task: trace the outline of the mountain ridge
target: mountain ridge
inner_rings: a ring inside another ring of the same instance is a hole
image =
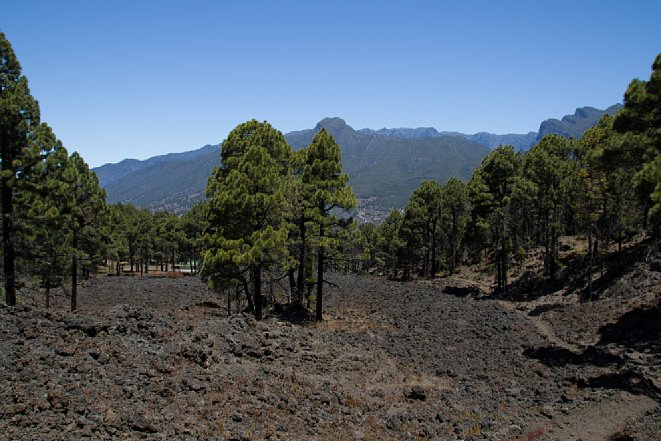
[[[548,134],[558,134],[567,138],[572,137],[576,139],[581,137],[586,130],[595,125],[604,114],[615,115],[619,110],[623,108],[623,105],[618,103],[602,110],[587,106],[577,108],[573,115],[566,115],[560,120],[551,118],[543,121],[540,125],[535,143]]]
[[[469,135],[458,132],[439,131],[432,127],[355,130],[339,117],[323,118],[313,128],[290,132],[283,135],[294,150],[306,147],[318,131],[325,128],[332,134],[341,149],[343,165],[363,209],[385,212],[404,205],[409,195],[423,180],[428,179],[444,182],[452,176],[467,180],[489,150],[499,145],[513,145],[517,150],[525,151],[540,139],[540,134],[556,133],[566,137],[579,137],[588,128],[595,124],[604,113],[615,113],[622,105],[617,104],[602,111],[591,107],[578,107],[574,114],[564,116],[561,120],[549,119],[541,123],[539,132],[500,135],[484,132]],[[199,149],[156,156],[145,160],[127,159],[115,164],[105,164],[94,169],[102,186],[106,189],[109,203],[130,203],[153,211],[166,210],[179,214],[183,213],[204,197],[207,180],[214,166],[220,165],[220,145],[207,144]]]

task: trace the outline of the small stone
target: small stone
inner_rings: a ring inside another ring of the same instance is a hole
[[[425,401],[427,397],[426,391],[420,386],[413,386],[410,390],[405,393],[405,396],[410,399],[415,400]]]
[[[60,356],[67,357],[73,356],[75,353],[75,349],[65,348],[56,348],[54,352],[55,352],[55,354]]]
[[[206,388],[205,384],[198,380],[193,378],[184,378],[182,381],[183,386],[192,391],[197,392],[201,391],[206,389]]]
[[[151,423],[142,416],[143,415],[136,414],[133,418],[131,425],[131,429],[135,431],[147,433],[154,433],[158,432],[157,428]]]

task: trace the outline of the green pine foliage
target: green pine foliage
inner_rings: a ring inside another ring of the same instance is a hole
[[[4,33],[0,33],[0,193],[2,200],[3,263],[6,301],[8,305],[16,305],[16,246],[19,236],[16,227],[15,198],[27,176],[24,172],[31,168],[40,159],[37,150],[30,147],[30,139],[35,136],[34,132],[39,125],[40,113],[37,101],[31,96],[26,77],[22,73],[21,66],[11,46]]]
[[[652,73],[649,81],[634,80],[630,84],[624,96],[624,108],[616,117],[612,127],[624,136],[618,147],[613,148],[611,153],[620,161],[632,166],[636,170],[633,181],[646,211],[646,221],[649,217],[655,228],[661,227],[661,54],[658,54],[652,66]]]
[[[293,154],[282,134],[268,124],[253,120],[237,126],[222,144],[221,154],[222,166],[214,170],[207,187],[209,200],[202,275],[214,289],[223,290],[238,286],[243,289],[250,308],[258,319],[262,317],[263,298],[261,285],[268,274],[270,283],[288,277],[294,301],[301,305],[312,283],[316,284],[316,317],[321,320],[323,312],[323,273],[329,261],[337,262],[347,257],[355,267],[362,258],[363,239],[355,230],[349,230],[352,220],[340,214],[355,208],[355,197],[348,184],[348,176],[342,171],[340,150],[330,134],[322,129],[309,146]],[[312,274],[313,259],[316,259],[316,277]]]
[[[278,266],[287,267],[289,258],[288,239],[290,224],[286,222],[287,200],[285,193],[287,187],[290,151],[282,134],[267,123],[260,123],[254,120],[240,125],[230,133],[221,150],[222,166],[214,170],[207,187],[209,202],[209,228],[205,239],[207,243],[202,274],[214,288],[221,289],[237,283],[242,286],[258,320],[262,317],[262,297],[261,288],[263,272]]]
[[[337,213],[342,210],[352,210],[355,206],[355,196],[351,188],[348,184],[348,175],[342,170],[340,149],[330,133],[323,129],[316,134],[306,153],[302,181],[308,204],[311,208],[312,222],[315,228],[317,236],[317,241],[316,320],[323,320],[323,289],[324,281],[323,277],[326,260],[333,249],[338,247],[339,233],[351,224],[351,219],[339,217]]]

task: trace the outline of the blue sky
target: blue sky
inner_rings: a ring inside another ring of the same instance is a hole
[[[248,119],[266,120],[283,132],[311,128],[325,116],[340,116],[355,128],[409,127],[428,126],[465,132],[523,133],[536,130],[543,119],[571,114],[576,107],[588,105],[602,109],[619,101],[632,78],[649,79],[651,62],[661,49],[661,2],[657,1],[383,1],[258,1],[244,2],[200,1],[55,1],[1,0],[0,29],[9,38],[29,80],[32,93],[40,102],[43,120],[51,125],[70,151],[78,150],[92,167],[130,157],[143,159],[160,154],[189,150],[222,141],[233,127]]]

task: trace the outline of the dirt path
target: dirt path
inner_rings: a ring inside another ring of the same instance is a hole
[[[544,428],[544,434],[533,431],[527,435],[533,439],[545,440],[590,441],[610,441],[613,437],[623,433],[626,423],[642,417],[652,410],[659,408],[659,403],[652,398],[642,395],[635,395],[625,391],[621,391],[615,395],[600,399],[566,414],[556,415],[549,422],[547,417],[530,426]],[[519,304],[515,302],[503,301],[497,301],[502,310],[514,312],[534,325],[541,335],[552,345],[569,351],[578,357],[586,349],[564,340],[557,335],[552,324],[547,321],[540,315],[530,315],[529,312],[540,305]],[[596,339],[587,335],[583,338]],[[652,378],[653,385],[657,385]]]
[[[561,339],[556,335],[552,328],[543,318],[539,317],[532,316],[528,316],[529,319],[534,326],[535,326],[542,336],[544,336],[548,341],[557,346],[568,350],[572,352],[577,354],[581,352],[581,349],[577,346]]]
[[[644,396],[635,395],[622,391],[611,399],[594,403],[569,414],[554,418],[546,434],[539,440],[594,441],[607,441],[615,435],[622,433],[627,422],[645,415],[649,411],[655,409],[658,405],[657,401]]]
[[[528,305],[521,305],[515,302],[501,300],[495,301],[502,310],[510,312],[514,312],[521,316],[525,320],[530,321],[544,338],[557,347],[563,348],[575,353],[581,353],[581,348],[571,343],[565,341],[558,337],[552,328],[550,324],[545,321],[541,316],[531,316],[528,311],[532,308]]]

